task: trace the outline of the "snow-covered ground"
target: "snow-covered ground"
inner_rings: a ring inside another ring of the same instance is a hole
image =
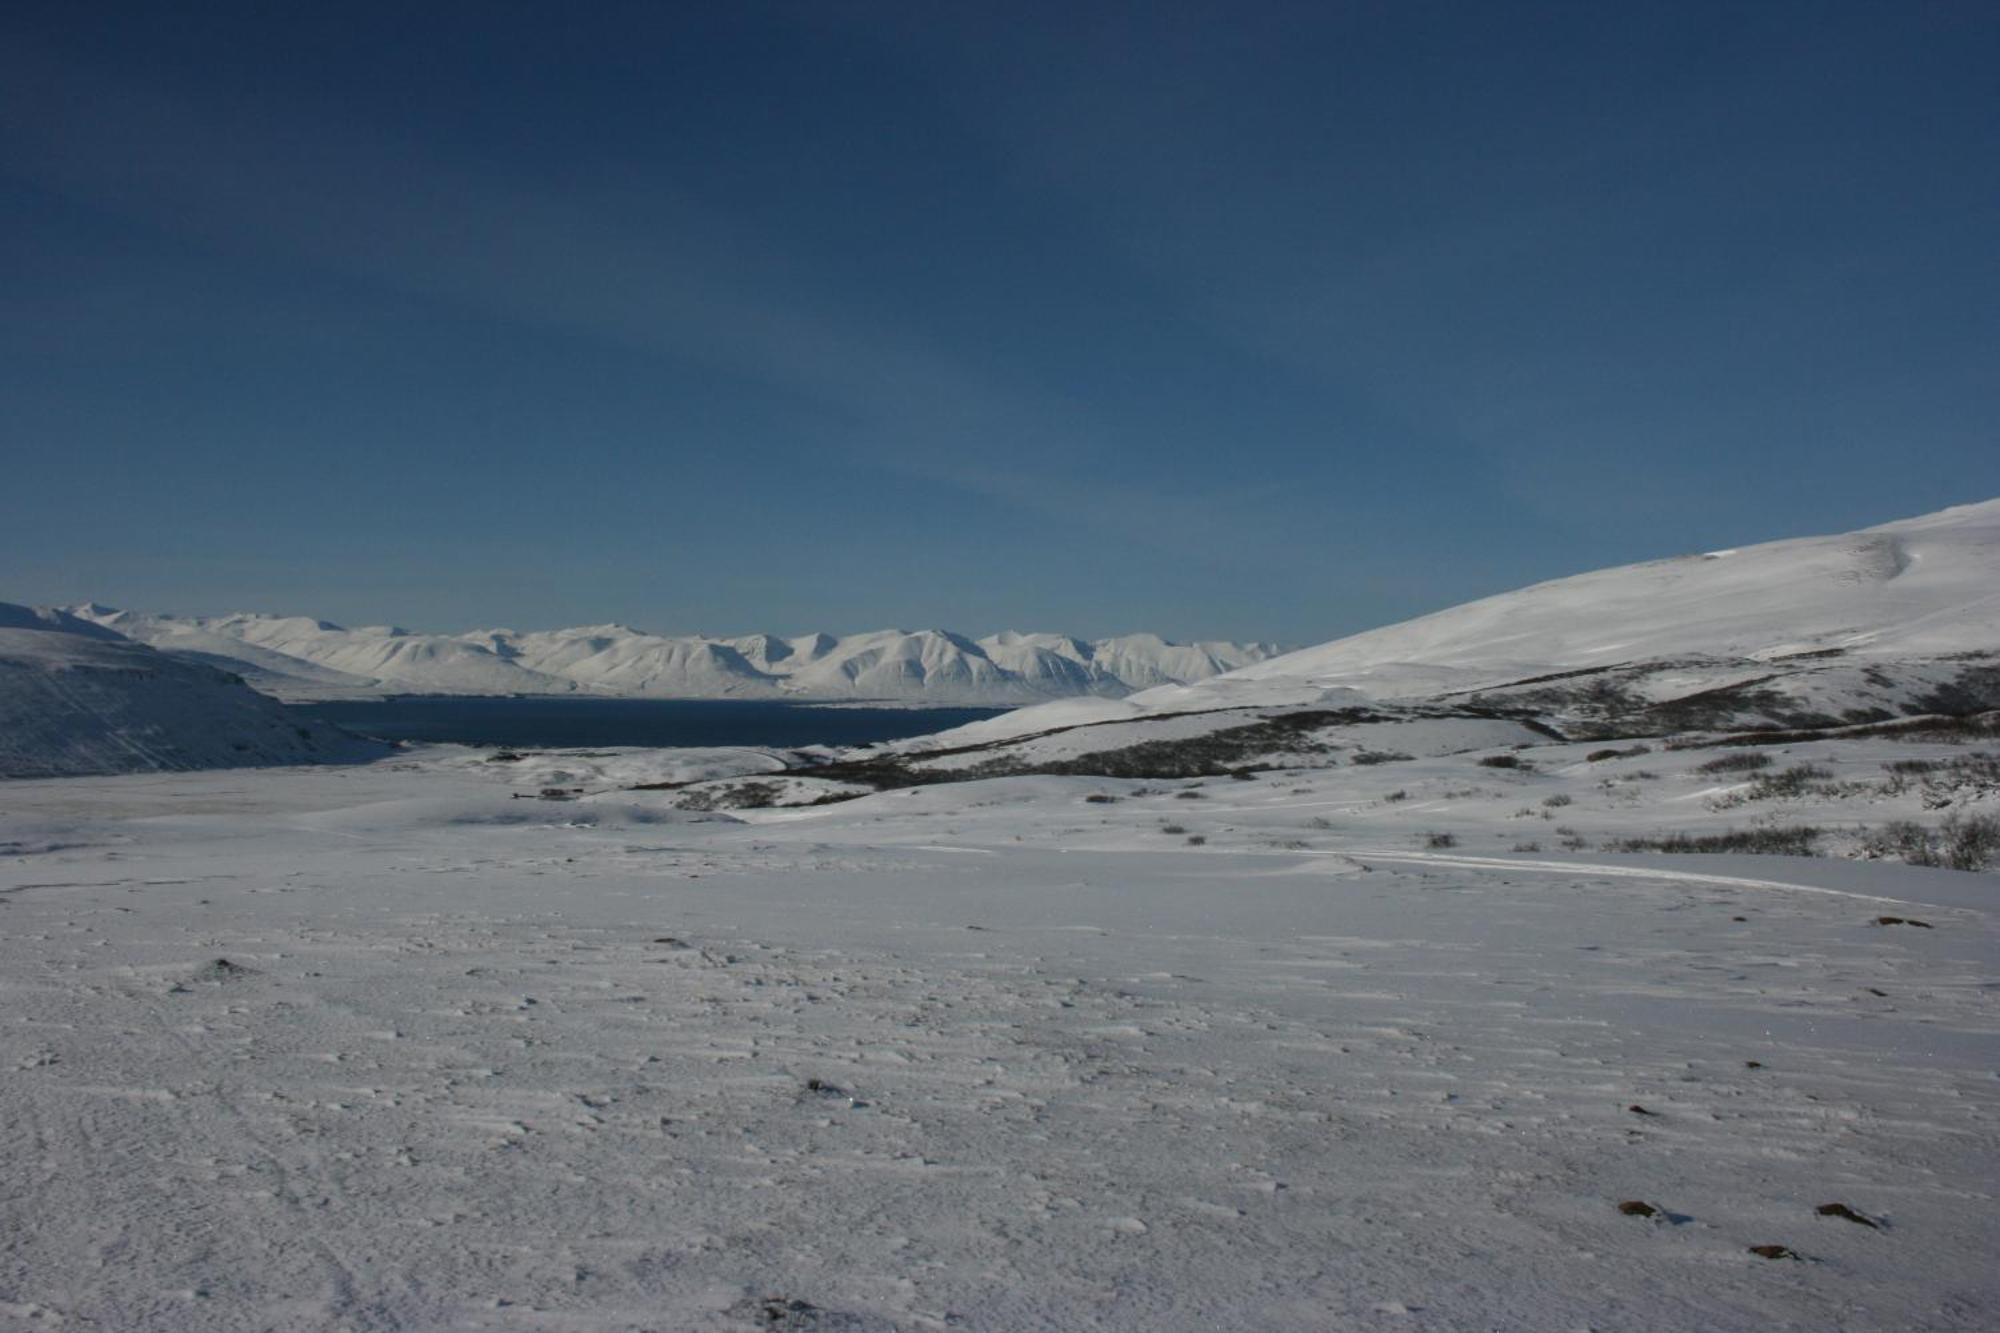
[[[1987,1329],[2000,1322],[2000,878],[1872,860],[1607,853],[1618,838],[1816,823],[1850,853],[1862,826],[1992,810],[1970,743],[1867,738],[1600,756],[1584,744],[1484,749],[1191,782],[1036,776],[898,790],[822,807],[698,815],[637,784],[772,769],[755,751],[532,755],[516,763],[445,746],[364,767],[13,782],[0,795],[0,1323],[25,1328],[888,1329],[892,1328]],[[1810,763],[1828,771],[1789,795],[1757,792],[1758,778]],[[1703,771],[1744,752],[1772,756],[1764,770]]]

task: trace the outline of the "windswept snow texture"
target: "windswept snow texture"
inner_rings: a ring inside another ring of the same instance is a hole
[[[1078,695],[1119,696],[1158,685],[1189,683],[1266,659],[1279,651],[1270,644],[1207,643],[1176,645],[1147,634],[1091,642],[1059,635],[1004,633],[977,640],[945,631],[883,631],[843,636],[664,637],[614,625],[525,633],[502,629],[456,635],[415,634],[393,627],[348,628],[312,619],[241,615],[207,618],[152,615],[92,605],[72,608],[75,615],[171,653],[209,660],[235,659],[239,672],[281,698],[310,698],[345,692],[516,694],[583,692],[624,697],[693,698],[772,698],[1011,704]]]
[[[754,753],[533,755],[513,764],[446,747],[363,768],[16,783],[0,819],[0,1324],[30,1329],[1309,1329],[1990,1330],[2000,1322],[2000,878],[1866,861],[1606,852],[1614,838],[1755,823],[1753,809],[1716,810],[1746,779],[1704,771],[1714,749],[1589,759],[1587,746],[1547,745],[1176,784],[1039,776],[894,791],[830,806],[720,816],[674,809],[675,792],[620,790],[652,776],[769,772]],[[1820,741],[1774,758],[1832,769],[1841,794],[1769,798],[1791,820],[1922,811],[1918,793],[1855,795],[1893,759],[1948,764],[1964,745]],[[1965,811],[1994,808],[1995,794],[1956,787]]]
[[[227,672],[169,656],[63,612],[0,604],[0,779],[360,760],[380,756],[387,749],[322,723],[301,719]]]

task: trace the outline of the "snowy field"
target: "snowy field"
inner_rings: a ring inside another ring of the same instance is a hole
[[[1756,773],[1704,774],[1712,749],[1586,761],[1587,746],[1543,745],[1512,771],[1461,754],[1185,783],[1035,776],[889,792],[831,806],[699,816],[631,783],[760,767],[754,753],[537,756],[513,766],[445,746],[366,766],[7,782],[0,795],[0,1325],[31,1329],[1990,1329],[2000,1323],[2000,877],[1853,859],[1606,853],[1618,837],[1803,821],[1846,829],[1922,812],[1919,789],[1884,785],[1884,763],[1967,751],[1873,740],[1773,748],[1774,764],[1820,763],[1834,776],[1800,795],[1755,795]],[[565,784],[580,800],[515,798]]]

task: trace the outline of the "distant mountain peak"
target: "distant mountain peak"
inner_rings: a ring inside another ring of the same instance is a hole
[[[462,694],[589,694],[638,697],[865,700],[1007,706],[1085,695],[1115,697],[1167,683],[1192,683],[1273,655],[1270,645],[1173,644],[1152,634],[1093,641],[1063,635],[1012,631],[979,639],[950,629],[887,629],[848,634],[657,635],[616,623],[543,631],[484,629],[454,635],[426,634],[388,625],[349,629],[318,619],[245,614],[211,617],[152,615],[85,604],[72,609],[79,622],[205,661],[234,660],[257,686],[291,699],[354,692]]]

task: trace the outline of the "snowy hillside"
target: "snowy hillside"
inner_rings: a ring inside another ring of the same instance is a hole
[[[374,757],[385,750],[321,723],[302,720],[224,671],[172,657],[66,613],[0,604],[0,777],[15,778],[322,762]]]
[[[901,748],[953,747],[1160,715],[1248,708],[1338,708],[1361,702],[1421,701],[1530,714],[1571,736],[1657,734],[1694,728],[1822,727],[1933,712],[1959,714],[2000,706],[2000,499],[1836,536],[1789,540],[1604,570],[1548,582],[1263,661],[1186,685],[1167,685],[1120,699],[1073,700],[1025,709]]]
[[[1278,651],[1273,645],[1213,642],[1179,646],[1147,634],[1091,642],[1061,635],[1004,633],[977,640],[941,630],[721,638],[658,636],[616,624],[528,633],[496,628],[459,635],[420,634],[386,626],[352,629],[309,618],[242,615],[203,618],[153,615],[88,604],[71,609],[75,616],[176,655],[223,663],[278,697],[303,698],[350,692],[497,694],[590,693],[623,697],[869,700],[1003,705],[1082,695],[1116,697],[1159,685],[1190,683],[1269,658]]]
[[[1699,655],[1770,662],[1812,653],[1911,658],[2000,649],[2000,499],[1841,535],[1782,541],[1605,570],[1552,581],[1251,665],[1231,679],[1303,681],[1321,687],[1343,685],[1383,697],[1438,692],[1440,667],[1456,674],[1458,687],[1488,685],[1535,674],[1674,656]]]

